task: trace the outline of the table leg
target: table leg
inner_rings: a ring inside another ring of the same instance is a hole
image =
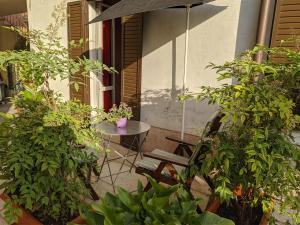
[[[135,163],[137,158],[139,154],[142,156],[142,147],[144,143],[145,142],[149,132],[148,130],[145,134],[145,135],[141,142],[138,142],[137,145],[138,146],[137,153],[134,159],[130,169],[129,172],[131,172],[133,167],[135,166]]]
[[[111,181],[111,184],[113,188],[113,192],[115,193],[115,184],[116,178],[114,182],[113,177],[113,176],[110,164],[110,160],[109,162],[107,151],[111,143],[112,136],[109,136],[108,141],[107,139],[107,143],[105,143],[105,141],[102,135],[102,140],[105,153],[104,159],[103,159],[99,174],[97,182],[98,181],[100,180],[104,165],[105,165],[106,162],[108,167],[109,172],[109,176]]]
[[[112,173],[109,161],[107,163],[110,176],[110,177],[112,184],[114,194],[115,192],[115,184],[116,178],[114,182],[112,175],[113,177]],[[117,174],[116,177],[117,179]]]

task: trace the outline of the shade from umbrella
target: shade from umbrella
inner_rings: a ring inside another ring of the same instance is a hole
[[[206,3],[212,1],[210,0],[123,0],[115,4],[106,10],[100,15],[95,18],[91,21],[88,23],[93,23],[101,21],[109,20],[114,19],[120,17],[146,12],[173,7],[180,6],[184,6],[202,3]]]

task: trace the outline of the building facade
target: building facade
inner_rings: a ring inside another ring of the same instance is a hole
[[[68,1],[56,0],[27,0],[28,19],[30,28],[44,30],[52,20],[51,14],[55,6],[64,2],[68,15],[67,23],[61,27],[60,34],[62,38],[62,42],[66,47],[70,41],[82,38],[90,39],[87,45],[70,53],[71,57],[76,57],[82,55],[88,56],[92,59],[99,60],[117,69],[120,74],[110,75],[91,74],[91,79],[85,80],[85,84],[78,93],[69,88],[67,81],[52,81],[52,86],[63,94],[65,99],[76,98],[88,104],[109,109],[113,103],[125,102],[134,108],[135,119],[145,121],[153,126],[146,148],[158,147],[172,150],[173,146],[163,138],[171,134],[178,134],[181,128],[182,104],[176,99],[181,90],[183,79],[185,31],[185,9],[179,8],[161,10],[88,25],[87,23],[111,5],[119,1],[109,0],[100,1],[92,0]],[[223,85],[216,80],[216,72],[205,68],[211,62],[220,64],[233,59],[246,50],[255,46],[257,42],[258,31],[262,0],[217,0],[207,4],[192,8],[190,29],[189,46],[187,87],[189,91],[197,91],[199,87],[205,85],[216,86]],[[278,46],[281,40],[295,34],[300,34],[300,0],[273,0],[269,9],[271,11],[267,31],[266,45]],[[190,100],[187,104],[186,117],[186,129],[187,137],[194,138],[201,130],[216,109],[205,102],[197,103]],[[228,79],[228,83],[235,82]]]

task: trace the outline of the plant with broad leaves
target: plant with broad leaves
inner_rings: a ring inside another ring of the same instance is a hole
[[[191,199],[190,194],[184,189],[182,185],[178,185],[167,187],[159,184],[149,176],[152,187],[148,192],[143,192],[143,187],[140,182],[138,185],[138,191],[136,194],[132,194],[121,188],[119,188],[117,196],[107,193],[101,201],[92,205],[92,209],[85,209],[82,214],[83,218],[87,221],[87,225],[97,225],[101,224],[112,225],[123,225],[127,224],[136,225],[235,225],[232,221],[220,217],[214,214],[207,212],[199,214],[198,215],[197,208],[199,201]]]
[[[208,67],[215,69],[219,75],[219,80],[232,79],[236,80],[238,84],[226,85],[217,88],[209,87],[202,87],[200,93],[192,94],[183,98],[194,96],[197,100],[208,99],[211,104],[218,104],[224,115],[222,119],[223,128],[211,142],[211,149],[202,165],[194,165],[194,173],[200,172],[209,175],[214,174],[213,179],[216,194],[220,197],[221,201],[233,201],[238,203],[236,211],[240,213],[239,223],[244,225],[249,224],[249,216],[254,207],[261,206],[265,213],[273,212],[275,204],[279,206],[281,213],[290,215],[296,223],[300,223],[300,170],[296,165],[300,159],[300,149],[292,141],[291,132],[300,122],[300,117],[293,113],[295,105],[292,96],[293,89],[299,89],[300,71],[300,52],[283,48],[270,48],[257,47],[239,58],[220,66],[212,64]],[[252,59],[259,51],[263,51],[268,57],[261,65]],[[239,186],[242,191],[242,196],[237,196],[233,190]]]

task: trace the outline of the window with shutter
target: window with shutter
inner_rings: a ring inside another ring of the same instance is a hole
[[[278,46],[287,47],[296,50],[300,50],[300,0],[277,0],[276,10],[275,15],[271,43],[271,47],[280,47]],[[300,115],[300,94],[299,89],[295,89],[293,95],[295,100],[296,106],[296,113]],[[283,39],[286,42],[282,42]],[[300,80],[299,85],[300,87]]]
[[[122,59],[122,101],[126,103],[132,107],[135,121],[140,119],[140,109],[141,99],[140,101],[141,93],[141,74],[142,52],[142,24],[143,22],[142,17],[142,13],[137,15],[122,17],[122,30],[123,34]]]
[[[88,24],[87,26],[88,18],[88,9],[86,1],[82,0],[83,1],[77,1],[68,3],[68,40],[70,43],[73,39],[77,44],[82,38],[85,44],[83,46],[71,49],[70,52],[70,57],[74,59],[84,56],[88,58],[89,56],[88,52],[89,48],[87,40],[88,38]],[[79,73],[70,79],[71,83],[75,82],[79,83],[79,90],[75,89],[74,85],[70,85],[70,95],[71,99],[76,99],[86,104],[90,104],[90,79],[86,76]]]
[[[285,43],[281,43],[282,40],[294,39],[292,38],[298,35],[299,37],[300,33],[300,0],[277,0],[277,3],[275,15],[273,27],[271,46],[274,47],[282,46],[291,48],[296,49],[294,48],[299,48],[299,45],[293,41],[289,41]]]

